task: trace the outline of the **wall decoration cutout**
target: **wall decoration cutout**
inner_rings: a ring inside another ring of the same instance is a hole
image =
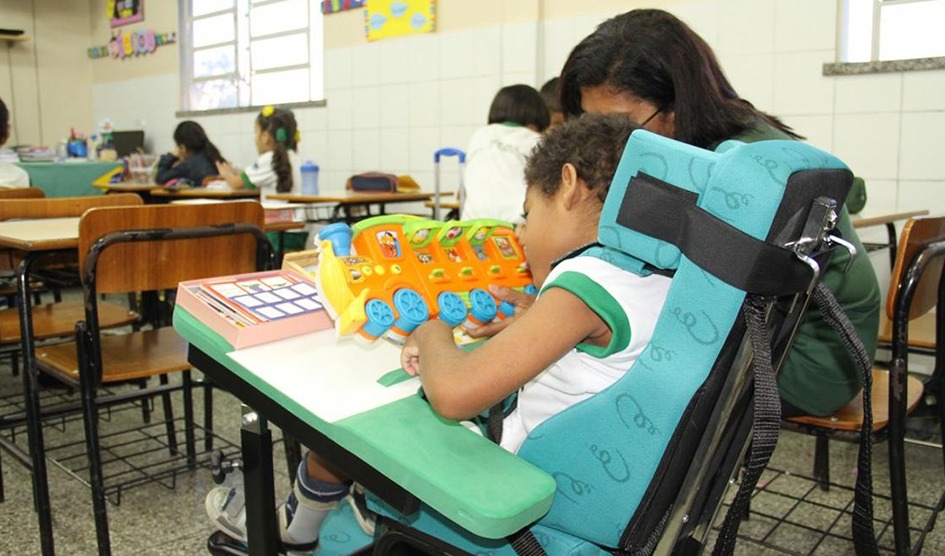
[[[88,58],[95,59],[108,57],[119,58],[125,58],[131,56],[137,56],[154,52],[158,47],[177,43],[177,32],[156,33],[152,30],[141,29],[130,33],[119,30],[112,38],[108,45],[92,47],[87,50]]]
[[[355,9],[362,8],[366,5],[366,0],[322,0],[322,14],[328,14]]]
[[[106,16],[109,20],[112,28],[136,22],[143,21],[143,0],[107,0],[106,5]]]
[[[371,0],[367,4],[364,11],[366,36],[369,41],[421,33],[431,32],[435,30],[435,0]]]

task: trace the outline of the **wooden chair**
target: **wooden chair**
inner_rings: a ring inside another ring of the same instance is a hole
[[[0,199],[30,199],[45,198],[45,191],[37,187],[30,187],[28,188],[0,188]]]
[[[141,198],[132,194],[118,195],[44,199],[18,199],[0,200],[0,221],[19,219],[37,220],[80,216],[89,208],[111,206],[133,206],[142,204]],[[84,304],[78,300],[33,307],[33,338],[38,341],[69,337],[73,334],[74,324],[84,313]],[[19,312],[16,306],[0,310],[0,349],[18,349],[21,341]],[[101,327],[108,328],[127,325],[135,321],[138,316],[121,305],[103,302],[99,306]],[[64,255],[60,254],[47,257],[53,266],[75,261],[75,255]],[[23,254],[14,251],[11,255],[13,266],[19,265]]]
[[[945,258],[945,216],[915,218],[907,221],[901,236],[889,294],[890,304],[887,309],[892,319],[892,358],[888,370],[874,365],[872,397],[873,440],[886,439],[888,443],[893,525],[896,554],[911,554],[904,448],[905,418],[915,409],[923,395],[924,383],[908,373],[908,363],[910,323],[935,309],[939,317],[945,316],[945,282],[942,271]],[[861,395],[833,414],[825,417],[799,416],[785,420],[784,427],[816,435],[814,474],[822,488],[827,489],[830,483],[829,472],[828,439],[858,442],[864,413]],[[939,399],[944,399],[940,377],[943,361],[941,350],[937,350],[935,376]],[[945,438],[945,412],[939,416],[943,434]],[[935,334],[942,335],[945,331],[940,326]],[[933,511],[929,523],[933,523],[937,513]]]
[[[135,292],[172,289],[181,281],[254,271],[272,266],[271,247],[263,231],[264,213],[260,204],[255,202],[189,205],[154,205],[89,210],[81,219],[79,236],[79,260],[85,304],[84,321],[75,324],[77,341],[36,350],[39,370],[81,390],[92,494],[100,554],[110,553],[106,507],[106,488],[98,427],[99,409],[108,405],[117,397],[123,399],[152,397],[183,389],[187,467],[196,465],[195,437],[191,391],[190,366],[187,361],[187,343],[170,327],[137,331],[124,335],[101,335],[101,313],[95,301],[100,294]],[[183,377],[180,385],[164,383],[146,390],[112,394],[99,391],[104,386],[179,372]],[[172,425],[168,424],[169,433],[174,434]]]

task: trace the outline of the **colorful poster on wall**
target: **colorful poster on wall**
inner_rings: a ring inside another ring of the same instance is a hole
[[[106,16],[110,22],[112,28],[144,20],[143,19],[143,0],[107,0],[106,5]]]
[[[365,7],[365,24],[367,40],[372,41],[387,38],[435,31],[435,0],[370,0]]]
[[[366,5],[366,0],[322,0],[322,14],[329,14],[354,9],[362,8]]]

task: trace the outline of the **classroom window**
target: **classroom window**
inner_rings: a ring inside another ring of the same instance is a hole
[[[181,23],[181,108],[185,111],[194,111],[263,106],[270,104],[301,103],[324,100],[322,15],[319,0],[179,0]]]
[[[859,62],[897,60],[945,56],[945,34],[942,30],[945,19],[945,0],[841,0],[841,29],[840,62]]]

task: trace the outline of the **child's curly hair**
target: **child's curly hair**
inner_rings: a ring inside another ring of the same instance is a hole
[[[535,187],[549,197],[555,195],[561,184],[561,169],[568,162],[575,166],[579,178],[585,181],[603,203],[630,134],[639,127],[625,115],[619,114],[607,115],[588,113],[578,118],[569,119],[542,138],[529,157],[525,170],[525,177],[528,187]]]
[[[277,177],[276,192],[281,193],[287,193],[292,191],[293,187],[292,169],[287,150],[297,150],[297,124],[294,116],[291,111],[270,106],[266,106],[257,117],[256,121],[261,131],[271,133],[275,144],[273,151],[272,165]]]

